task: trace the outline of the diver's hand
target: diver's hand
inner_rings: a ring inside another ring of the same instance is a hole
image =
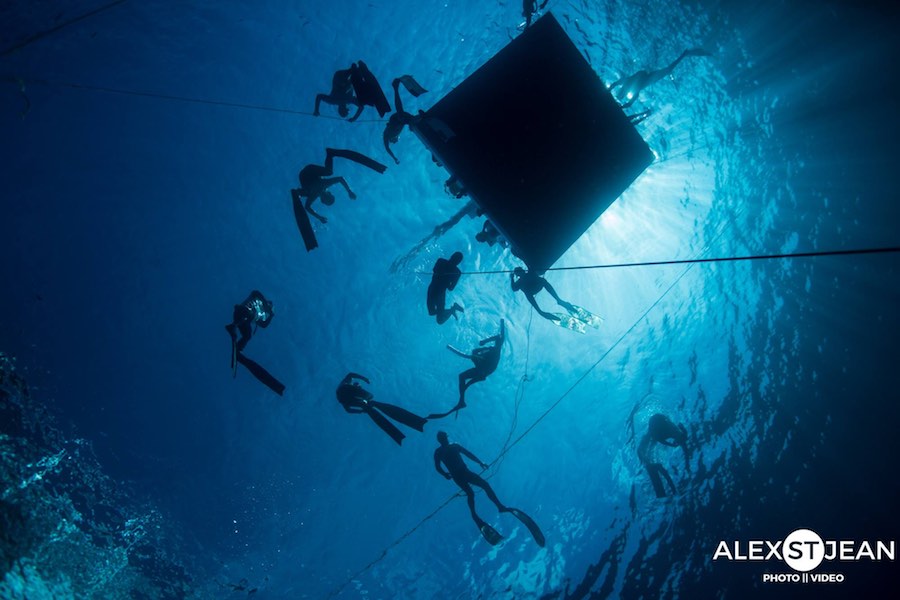
[[[326,224],[327,222],[327,218],[323,216],[318,217],[318,219],[322,224]]]
[[[357,195],[354,192],[350,191],[349,190],[348,195],[351,200],[353,200],[357,199]]]

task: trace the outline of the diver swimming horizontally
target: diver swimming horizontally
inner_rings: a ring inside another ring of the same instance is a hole
[[[386,433],[400,446],[405,436],[387,417],[421,432],[428,420],[404,409],[391,404],[375,401],[372,394],[360,386],[356,379],[370,383],[369,379],[357,373],[349,372],[340,383],[336,390],[337,399],[347,413],[365,413]]]
[[[489,499],[496,505],[499,512],[512,514],[522,522],[529,530],[538,545],[542,547],[545,545],[545,538],[536,523],[526,514],[518,509],[506,506],[502,504],[488,482],[477,474],[468,469],[463,459],[463,455],[478,464],[483,469],[487,469],[488,465],[483,462],[467,449],[456,443],[450,443],[447,433],[440,430],[437,434],[437,439],[440,445],[434,452],[434,462],[436,470],[446,479],[454,481],[462,490],[466,494],[468,506],[472,517],[486,541],[493,545],[499,543],[504,537],[476,514],[474,492],[472,485],[483,488]]]
[[[677,493],[677,488],[668,472],[661,463],[654,460],[652,454],[655,444],[660,444],[672,447],[681,447],[684,454],[685,468],[689,468],[689,452],[687,446],[687,431],[683,425],[676,425],[667,417],[661,414],[653,414],[648,423],[648,430],[639,443],[637,453],[641,462],[646,469],[657,497],[661,498],[667,495],[666,489],[663,483],[663,478],[667,482],[672,493]]]
[[[472,350],[471,354],[466,354],[449,345],[446,347],[460,357],[472,360],[475,366],[459,374],[459,399],[457,405],[449,411],[445,413],[429,415],[429,419],[443,418],[465,407],[465,393],[468,388],[475,383],[483,381],[496,370],[500,359],[502,346],[505,340],[505,321],[501,318],[500,325],[500,330],[498,334],[479,341],[479,347]],[[486,343],[492,345],[485,347]]]
[[[291,190],[293,206],[296,221],[308,251],[316,248],[318,244],[309,219],[310,214],[324,224],[327,223],[327,218],[316,212],[312,206],[317,199],[327,206],[334,205],[335,197],[327,188],[339,184],[343,186],[351,200],[358,198],[343,177],[330,177],[334,171],[334,158],[342,158],[355,162],[382,174],[387,170],[386,166],[358,152],[350,150],[326,148],[326,159],[324,165],[309,164],[302,168],[298,175],[300,187]],[[300,201],[305,197],[305,202]]]
[[[245,301],[234,306],[233,317],[233,322],[225,326],[231,338],[232,344],[231,367],[235,377],[237,364],[242,364],[259,380],[279,395],[283,395],[285,386],[260,365],[245,356],[243,351],[257,327],[267,328],[274,316],[274,307],[272,302],[268,300],[257,290],[253,290]],[[236,336],[240,332],[240,339]]]
[[[701,48],[687,49],[674,61],[665,68],[652,71],[640,70],[629,76],[621,78],[609,86],[609,91],[615,95],[624,108],[630,107],[638,98],[641,91],[656,82],[670,75],[683,59],[690,56],[712,56],[709,52]]]
[[[527,270],[517,266],[510,275],[511,287],[513,291],[522,291],[532,306],[541,316],[559,326],[584,334],[587,326],[598,328],[602,322],[602,318],[589,312],[585,309],[561,299],[551,284],[544,278],[531,270]],[[566,309],[567,313],[550,313],[542,310],[536,301],[535,295],[545,289],[557,302],[561,306]]]

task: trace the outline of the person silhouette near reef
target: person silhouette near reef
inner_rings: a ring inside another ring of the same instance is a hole
[[[653,414],[649,420],[647,433],[642,437],[637,450],[638,456],[642,464],[646,469],[657,497],[661,498],[667,495],[663,480],[668,483],[672,493],[677,493],[677,488],[670,475],[663,465],[653,459],[653,450],[657,444],[673,447],[681,447],[683,451],[686,470],[689,466],[689,455],[687,445],[687,431],[683,425],[676,425],[667,417],[661,414]]]
[[[405,436],[387,417],[421,432],[428,420],[396,405],[376,401],[371,393],[363,388],[356,380],[357,379],[370,383],[369,379],[357,373],[349,372],[340,383],[335,391],[337,399],[347,413],[365,413],[386,433],[400,446]]]
[[[513,514],[529,529],[538,545],[543,547],[545,543],[544,536],[534,521],[526,514],[518,509],[506,506],[500,501],[490,484],[479,475],[469,470],[463,459],[463,455],[478,464],[483,470],[489,467],[471,452],[457,443],[450,443],[447,433],[441,430],[437,434],[439,446],[434,452],[434,462],[435,468],[441,476],[456,483],[466,495],[471,516],[482,535],[492,546],[498,543],[504,538],[495,529],[481,518],[476,512],[473,485],[482,488],[488,497],[496,506],[499,512]]]

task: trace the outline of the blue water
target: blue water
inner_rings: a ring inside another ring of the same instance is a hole
[[[59,534],[71,546],[98,544],[74,530],[111,527],[132,568],[142,568],[125,536],[129,515],[156,515],[161,528],[144,538],[188,584],[173,596],[282,598],[734,598],[823,593],[821,588],[765,586],[760,565],[711,561],[719,540],[778,539],[803,526],[832,539],[896,540],[897,469],[898,259],[896,254],[549,273],[558,294],[605,317],[601,329],[582,335],[549,324],[509,290],[506,275],[465,275],[452,297],[467,308],[460,319],[438,327],[424,310],[426,275],[435,259],[461,249],[468,271],[505,270],[518,264],[510,254],[474,242],[482,222],[466,218],[394,271],[390,267],[462,206],[442,190],[447,175],[408,131],[393,149],[402,162],[382,175],[354,166],[339,167],[360,198],[352,203],[339,189],[315,251],[307,254],[296,230],[288,193],[301,166],[322,161],[325,146],[353,148],[385,162],[380,123],[370,109],[354,124],[306,114],[335,71],[362,57],[383,83],[409,72],[430,91],[406,106],[425,110],[516,36],[520,8],[517,2],[314,2],[122,3],[0,56],[0,162],[3,174],[0,351],[16,357],[16,370],[32,390],[24,412],[43,423],[34,406],[50,407],[58,437],[6,426],[4,453],[4,499],[35,515],[46,508],[34,498],[73,494],[83,473],[103,473],[122,487],[91,486],[90,502],[119,503],[120,516],[100,518],[79,504],[80,524]],[[896,140],[900,137],[894,14],[874,4],[623,1],[551,2],[548,6],[604,81],[667,64],[686,48],[705,47],[714,57],[686,59],[671,76],[644,91],[634,109],[655,111],[638,129],[658,158],[558,263],[562,266],[894,246],[900,241]],[[456,401],[456,375],[470,365],[444,348],[470,349],[504,318],[509,336],[497,373],[468,391],[468,408],[397,446],[364,417],[346,415],[335,401],[334,389],[348,369],[366,374],[376,397],[422,414],[449,409]],[[477,510],[508,539],[493,549],[479,537],[461,497],[438,509],[457,489],[433,471],[434,434],[440,427],[487,462],[502,455],[489,480],[501,499],[532,514],[548,538],[541,550],[517,521],[496,511],[480,492]],[[55,537],[18,545],[6,536],[1,593],[18,598],[43,596],[12,591],[16,577],[68,589],[55,597],[140,597],[133,582],[76,583],[72,566],[52,560]],[[242,370],[231,379],[226,332],[233,305],[255,287],[275,301],[276,317],[248,346],[248,353],[288,385],[281,399]],[[634,451],[655,411],[687,426],[694,451],[687,471],[676,452],[662,455],[680,488],[676,496],[657,500]],[[11,1],[0,8],[0,52],[99,6],[76,1],[38,4]],[[893,564],[841,564],[848,581],[831,592],[852,593],[889,578]],[[96,456],[89,469],[56,464],[16,495],[38,460],[68,448],[66,456]],[[182,578],[169,568],[152,572],[156,582]],[[34,457],[11,443],[33,436]]]

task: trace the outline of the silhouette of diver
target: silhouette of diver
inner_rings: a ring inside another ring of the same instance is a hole
[[[550,0],[545,0],[538,6],[537,0],[523,0],[522,15],[526,18],[525,29],[530,27],[533,17],[539,10],[543,10],[549,1]]]
[[[466,494],[468,506],[472,517],[483,536],[490,544],[495,545],[501,541],[503,536],[487,523],[479,517],[475,509],[475,497],[472,485],[480,487],[484,490],[488,497],[496,506],[500,513],[510,513],[520,520],[528,528],[538,545],[543,547],[545,543],[544,536],[535,522],[521,510],[503,505],[488,482],[477,474],[469,470],[463,459],[464,456],[477,463],[483,470],[489,467],[468,450],[456,443],[450,443],[448,436],[445,431],[439,431],[436,436],[440,446],[434,451],[434,462],[436,470],[446,479],[454,481],[462,490]],[[442,467],[446,467],[446,472]]]
[[[380,85],[365,63],[361,60],[350,66],[350,77],[352,86],[356,96],[357,112],[348,121],[353,122],[357,120],[366,106],[373,106],[378,111],[380,118],[391,111],[390,105],[386,98]]]
[[[253,290],[244,302],[234,306],[233,317],[233,322],[225,326],[231,338],[232,344],[232,356],[231,365],[234,376],[236,376],[236,364],[241,363],[259,380],[279,395],[283,395],[285,386],[261,366],[243,355],[243,350],[255,331],[250,326],[268,327],[274,315],[274,307],[272,302],[268,300],[257,290]],[[240,339],[236,338],[239,331]]]
[[[491,247],[497,244],[504,248],[509,248],[509,243],[489,220],[485,220],[482,231],[476,234],[475,238],[477,242],[484,243]]]
[[[373,395],[353,379],[358,379],[370,383],[369,379],[359,374],[349,372],[336,389],[336,397],[347,413],[365,413],[386,433],[400,446],[406,436],[392,423],[384,415],[421,432],[427,420],[395,405],[375,401]]]
[[[496,370],[500,359],[502,346],[505,340],[505,321],[501,318],[500,325],[500,330],[498,334],[479,341],[479,347],[472,350],[471,354],[466,354],[449,345],[446,347],[452,352],[463,358],[471,359],[475,366],[459,374],[459,397],[458,404],[452,409],[446,413],[429,415],[429,419],[443,418],[465,407],[465,393],[468,388],[475,383],[483,381]],[[485,347],[489,343],[493,345]]]
[[[457,303],[453,304],[451,308],[446,309],[446,295],[447,291],[453,290],[457,284],[461,275],[458,265],[462,262],[463,256],[459,251],[453,253],[449,259],[440,258],[435,262],[432,279],[427,291],[427,309],[429,315],[436,316],[437,324],[443,324],[452,316],[457,319],[456,312],[464,312],[462,306]]]
[[[674,61],[665,68],[653,71],[640,70],[630,76],[621,78],[609,86],[609,91],[617,97],[623,108],[628,108],[636,101],[641,91],[661,79],[670,75],[678,64],[685,58],[689,56],[712,56],[709,52],[701,48],[687,49]],[[622,89],[614,92],[617,87]]]
[[[489,484],[480,476],[469,470],[462,458],[463,455],[478,464],[483,470],[488,468],[487,464],[483,462],[468,450],[456,443],[449,443],[448,435],[443,431],[439,431],[436,436],[440,445],[434,452],[434,462],[436,470],[446,479],[454,481],[467,496],[467,501],[472,517],[479,529],[483,531],[485,526],[490,527],[476,514],[474,492],[471,485],[481,487],[500,512],[508,512],[508,508],[502,504]],[[446,467],[446,471],[442,468],[442,464]]]
[[[339,115],[343,118],[347,117],[349,113],[348,104],[358,105],[351,80],[351,70],[350,68],[336,71],[333,76],[331,90],[329,94],[318,94],[316,97],[313,116],[319,116],[319,110],[321,102],[337,106]]]
[[[303,208],[322,223],[327,223],[327,218],[319,214],[312,208],[312,203],[319,198],[327,206],[333,205],[335,200],[334,196],[327,188],[340,183],[345,189],[350,199],[354,201],[357,197],[343,177],[329,177],[333,172],[333,161],[335,157],[343,158],[356,162],[380,173],[384,173],[386,166],[356,151],[326,148],[326,160],[324,165],[306,165],[298,174],[300,186],[296,191],[297,195],[306,198]]]
[[[640,441],[637,452],[639,459],[647,471],[657,497],[661,498],[667,495],[661,476],[669,485],[672,493],[676,493],[677,489],[667,470],[658,462],[652,460],[651,452],[657,443],[672,447],[681,447],[684,453],[685,467],[689,467],[689,459],[687,445],[687,432],[683,425],[676,426],[669,418],[661,414],[654,414],[649,420],[647,432]]]
[[[402,257],[395,259],[390,268],[390,272],[394,273],[403,268],[433,241],[439,238],[456,225],[466,216],[473,218],[480,215],[480,211],[474,201],[469,201],[447,220],[436,226],[430,234],[421,240],[410,250]]]
[[[404,85],[408,92],[417,97],[427,91],[419,84],[415,80],[411,75],[404,75],[393,80],[392,85],[394,92],[394,103],[395,111],[388,120],[383,133],[383,142],[386,150],[397,165],[400,162],[390,149],[390,144],[395,143],[399,140],[399,136],[405,126],[408,126],[415,122],[415,117],[404,110],[399,91],[400,84]]]
[[[522,267],[516,267],[510,275],[511,286],[513,291],[522,291],[530,303],[540,315],[546,319],[553,321],[559,321],[559,316],[543,311],[537,303],[534,296],[542,290],[547,290],[560,306],[563,306],[567,311],[572,312],[576,310],[575,306],[565,301],[561,300],[552,285],[539,275],[529,270],[526,272]]]

